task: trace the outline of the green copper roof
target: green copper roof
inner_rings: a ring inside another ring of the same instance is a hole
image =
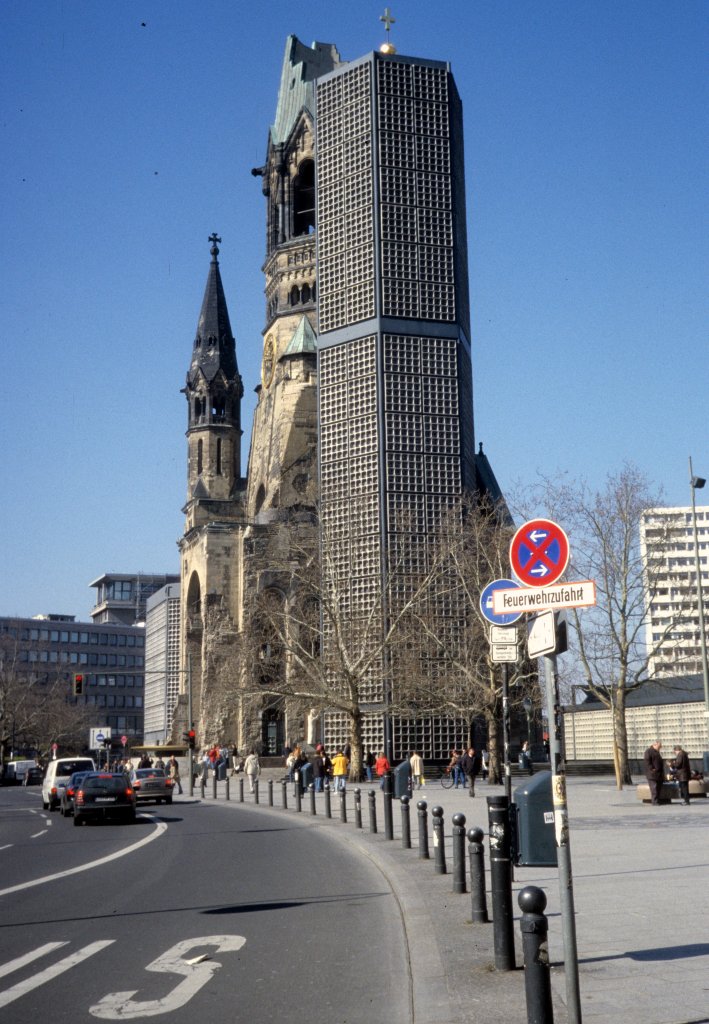
[[[307,317],[304,314],[285,350],[284,355],[315,354],[317,346],[315,333]]]
[[[299,41],[296,36],[292,35],[287,38],[281,78],[275,122],[271,128],[271,138],[274,145],[282,143],[286,141],[301,111],[305,107],[313,117],[315,113],[314,90],[315,79],[331,71],[342,62],[334,44],[314,42],[308,47]]]

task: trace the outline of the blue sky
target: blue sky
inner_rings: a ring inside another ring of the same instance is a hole
[[[94,597],[88,583],[105,571],[176,571],[186,492],[185,377],[209,262],[209,233],[221,234],[221,267],[245,390],[243,466],[259,374],[263,321],[264,199],[250,169],[263,163],[287,34],[336,43],[343,58],[355,59],[383,42],[382,3],[336,0],[262,5],[231,0],[4,0],[0,9],[1,205],[0,333],[3,357],[0,615],[62,612],[87,620]],[[565,472],[598,483],[630,459],[664,490],[668,504],[688,504],[687,457],[693,455],[695,472],[709,477],[707,326],[707,7],[704,0],[437,0],[408,0],[392,7],[392,39],[400,53],[450,61],[464,105],[476,429],[503,488],[523,489],[542,474]]]

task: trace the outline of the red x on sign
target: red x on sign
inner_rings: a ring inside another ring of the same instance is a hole
[[[546,519],[536,519],[526,523],[516,531],[510,546],[510,561],[514,572],[521,582],[529,586],[538,587],[554,584],[562,575],[568,564],[570,552],[568,537],[559,525]]]

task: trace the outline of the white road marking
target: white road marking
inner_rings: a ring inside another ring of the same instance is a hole
[[[43,829],[43,830],[37,833],[31,835],[30,838],[36,838],[47,833],[48,829]]]
[[[153,841],[167,830],[167,823],[155,821],[155,829],[151,833],[129,847],[104,857],[70,869],[13,886],[0,890],[0,897],[9,894],[20,891],[102,866],[126,855]]]
[[[234,935],[217,935],[183,940],[146,966],[145,970],[185,975],[184,980],[177,984],[174,989],[161,999],[138,1001],[132,999],[138,990],[111,993],[88,1009],[91,1014],[102,1019],[111,1020],[127,1020],[172,1012],[184,1005],[207,983],[221,964],[213,960],[203,960],[202,956],[197,957],[198,963],[186,961],[183,955],[193,948],[207,945],[217,947],[216,953],[239,950],[246,942],[245,937]]]
[[[7,845],[0,846],[0,851],[11,848],[14,845],[12,844],[5,844]]]
[[[116,940],[102,940],[91,944],[61,960],[30,978],[17,984],[4,992],[0,992],[0,1007],[5,1006],[68,970],[84,960],[112,944]]]
[[[67,940],[48,943],[18,958],[0,966],[0,977],[3,977],[19,969],[50,952],[67,944]]]

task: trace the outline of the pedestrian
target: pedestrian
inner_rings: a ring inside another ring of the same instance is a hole
[[[201,784],[205,786],[209,778],[209,772],[211,763],[208,749],[205,749],[202,755],[201,766]]]
[[[324,773],[323,780],[324,785],[331,786],[333,781],[333,764],[331,759],[324,749],[323,749],[320,756],[322,756]]]
[[[373,780],[373,776],[375,761],[375,756],[369,747],[367,750],[364,759],[364,764],[367,781],[371,783]]]
[[[664,761],[660,753],[662,746],[661,741],[655,741],[649,746],[644,755],[644,768],[647,781],[649,786],[651,798],[651,803],[655,805],[659,804],[662,784],[665,776],[665,768]]]
[[[237,774],[240,769],[240,760],[239,755],[238,748],[236,744],[234,744],[231,750],[231,757],[232,763],[231,776]]]
[[[520,768],[527,771],[530,776],[534,774],[534,768],[528,741],[524,741],[522,745],[518,760]]]
[[[455,788],[457,789],[460,783],[464,782],[464,776],[460,764],[461,755],[457,749],[452,749],[450,753],[450,760],[448,766],[448,772],[452,774]]]
[[[489,773],[489,753],[487,749],[483,748],[481,755],[481,773],[483,781],[487,780]]]
[[[334,787],[335,791],[344,792],[346,788],[346,779],[349,762],[341,748],[338,748],[332,760],[332,769],[334,781]]]
[[[469,797],[475,797],[475,781],[476,777],[479,772],[480,760],[474,748],[470,746],[460,759],[459,765],[468,780],[469,790]]]
[[[421,789],[424,784],[424,764],[422,756],[416,752],[412,752],[409,756],[410,770],[413,788],[415,783],[417,789]]]
[[[384,751],[380,751],[375,761],[375,773],[380,780],[380,788],[384,790],[384,782],[387,772],[391,772],[391,766],[386,756]]]
[[[286,757],[285,765],[286,765],[287,776],[287,780],[289,783],[293,783],[294,773],[294,765],[296,757],[294,751],[289,751]]]
[[[254,793],[255,785],[254,787],[255,780],[259,777],[261,770],[258,756],[254,750],[251,750],[244,763],[244,770],[247,776],[249,782],[250,792]]]
[[[169,777],[172,781],[174,786],[178,786],[178,795],[182,795],[183,791],[181,783],[179,764],[174,754],[169,759],[167,767]]]
[[[323,784],[325,775],[324,760],[321,752],[322,748],[316,750],[311,762],[312,766],[314,792],[323,792]]]
[[[674,776],[678,782],[678,786],[681,799],[684,805],[689,805],[690,801],[689,796],[689,783],[691,776],[691,766],[689,758],[687,754],[680,745],[674,745],[674,758],[671,764]]]

